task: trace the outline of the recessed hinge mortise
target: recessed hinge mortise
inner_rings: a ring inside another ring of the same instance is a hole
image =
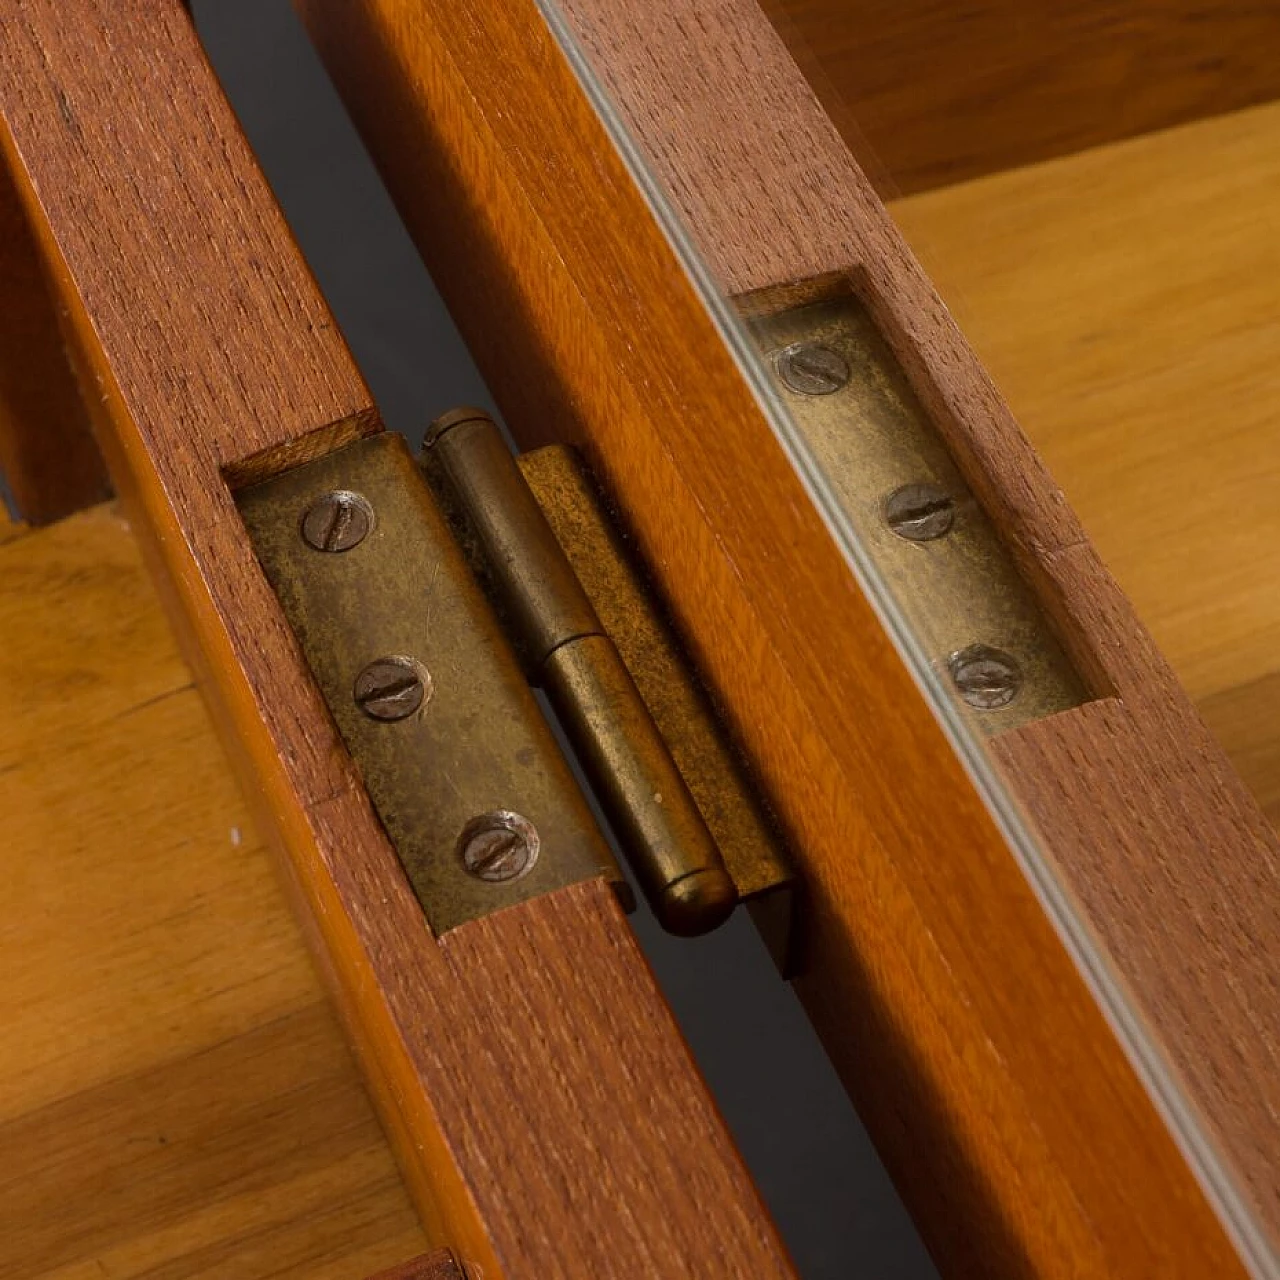
[[[828,277],[759,291],[736,299],[764,364],[771,373],[789,423],[817,467],[857,541],[879,571],[933,667],[940,688],[976,733],[989,738],[1080,705],[1091,698],[1090,683],[1106,688],[1102,678],[1087,681],[1068,650],[1041,597],[975,495],[870,310],[844,278]]]
[[[747,901],[780,967],[791,969],[795,910],[793,879],[758,794],[667,623],[656,609],[591,478],[572,449],[551,445],[515,459],[487,414],[460,409],[431,425],[418,474],[402,437],[375,435],[236,495],[251,539],[435,933],[577,880],[603,875],[628,892],[529,688],[543,689],[638,882],[662,924],[675,934],[702,934],[723,921],[739,900]]]

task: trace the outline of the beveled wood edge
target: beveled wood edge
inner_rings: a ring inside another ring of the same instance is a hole
[[[373,407],[177,3],[33,0],[14,19],[0,48],[0,138],[54,278],[97,409],[95,425],[132,520],[241,779],[279,847],[320,967],[329,977],[428,1231],[483,1275],[691,1273],[715,1255],[740,1274],[790,1276],[790,1265],[608,886],[588,882],[432,939],[249,546],[225,480],[249,457],[379,429]],[[707,1194],[691,1203],[690,1182]]]

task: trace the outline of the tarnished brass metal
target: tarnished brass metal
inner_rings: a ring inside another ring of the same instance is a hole
[[[481,410],[457,409],[434,421],[427,434],[423,457],[430,477],[435,470],[447,480],[447,489],[437,486],[442,502],[461,519],[456,521],[465,541],[475,540],[480,554],[472,557],[474,569],[486,580],[529,675],[535,682],[542,663],[556,647],[578,637],[600,633],[600,623],[551,531],[523,481],[512,454],[492,419]]]
[[[950,687],[960,712],[983,735],[993,735],[1082,704],[1091,696],[987,515],[980,507],[864,304],[846,286],[832,296],[796,304],[796,287],[747,296],[738,302],[764,357],[774,372],[779,393],[855,530],[924,643],[943,684]]]
[[[790,972],[795,909],[795,883],[780,841],[758,798],[759,794],[668,624],[657,609],[634,560],[587,470],[574,450],[556,445],[519,455],[518,465],[599,618],[619,652],[719,848],[728,871],[781,969]]]
[[[424,452],[424,467],[455,516],[478,571],[510,626],[530,680],[546,690],[573,744],[653,909],[666,928],[678,934],[697,934],[715,927],[731,912],[738,893],[704,819],[634,683],[492,420],[478,411],[456,411],[432,425]]]
[[[628,851],[634,871],[663,926],[677,935],[701,934],[723,922],[737,903],[737,892],[690,794],[611,640],[598,634],[579,638],[552,651],[541,671],[542,681],[623,848]]]
[[[435,933],[569,884],[603,875],[627,892],[619,871],[521,672],[515,655],[401,436],[375,435],[236,495],[252,543]],[[310,513],[329,495],[355,495],[371,514],[367,530],[341,549],[303,526]],[[517,861],[503,848],[504,874],[485,874],[495,857],[476,854],[477,824],[496,816],[523,841]]]

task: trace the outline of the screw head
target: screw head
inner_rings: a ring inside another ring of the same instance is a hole
[[[362,495],[350,491],[338,490],[324,495],[315,501],[303,515],[300,526],[302,537],[313,549],[325,552],[344,552],[358,545],[368,534],[373,526],[374,520],[372,507]]]
[[[804,341],[785,347],[776,357],[775,364],[779,376],[786,386],[797,393],[816,396],[832,394],[845,386],[851,375],[850,365],[841,354],[828,346],[812,341]]]
[[[922,542],[937,539],[950,531],[954,521],[954,503],[951,495],[939,486],[928,483],[917,483],[902,486],[891,493],[885,501],[884,514],[889,527],[897,536],[910,541]]]
[[[424,667],[413,659],[401,654],[377,659],[364,668],[356,678],[353,689],[354,700],[361,710],[372,719],[387,722],[402,720],[416,712],[429,699],[432,689],[431,677]]]
[[[981,710],[992,710],[1001,708],[1013,701],[1022,684],[1022,674],[1016,660],[1006,652],[983,644],[976,644],[949,655],[948,666],[954,684],[963,699],[968,705]]]
[[[538,856],[540,840],[536,830],[529,821],[513,811],[498,810],[475,817],[465,826],[457,844],[465,868],[469,874],[481,880],[492,883],[510,882],[526,874],[533,868]]]

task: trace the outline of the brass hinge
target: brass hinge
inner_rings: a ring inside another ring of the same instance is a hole
[[[626,899],[629,892],[529,686],[543,690],[647,899],[665,928],[685,936],[711,930],[746,900],[781,968],[791,967],[795,898],[792,874],[753,784],[580,460],[571,449],[554,445],[514,458],[490,417],[461,409],[433,423],[418,469],[401,436],[378,434],[240,492],[236,498],[250,538],[435,933],[587,877],[606,876]]]
[[[1089,687],[1059,637],[1036,590],[974,494],[873,315],[844,279],[828,277],[741,296],[736,303],[774,380],[790,421],[821,471],[852,530],[885,579],[958,709],[976,733],[988,738],[1082,704],[1090,698]]]

